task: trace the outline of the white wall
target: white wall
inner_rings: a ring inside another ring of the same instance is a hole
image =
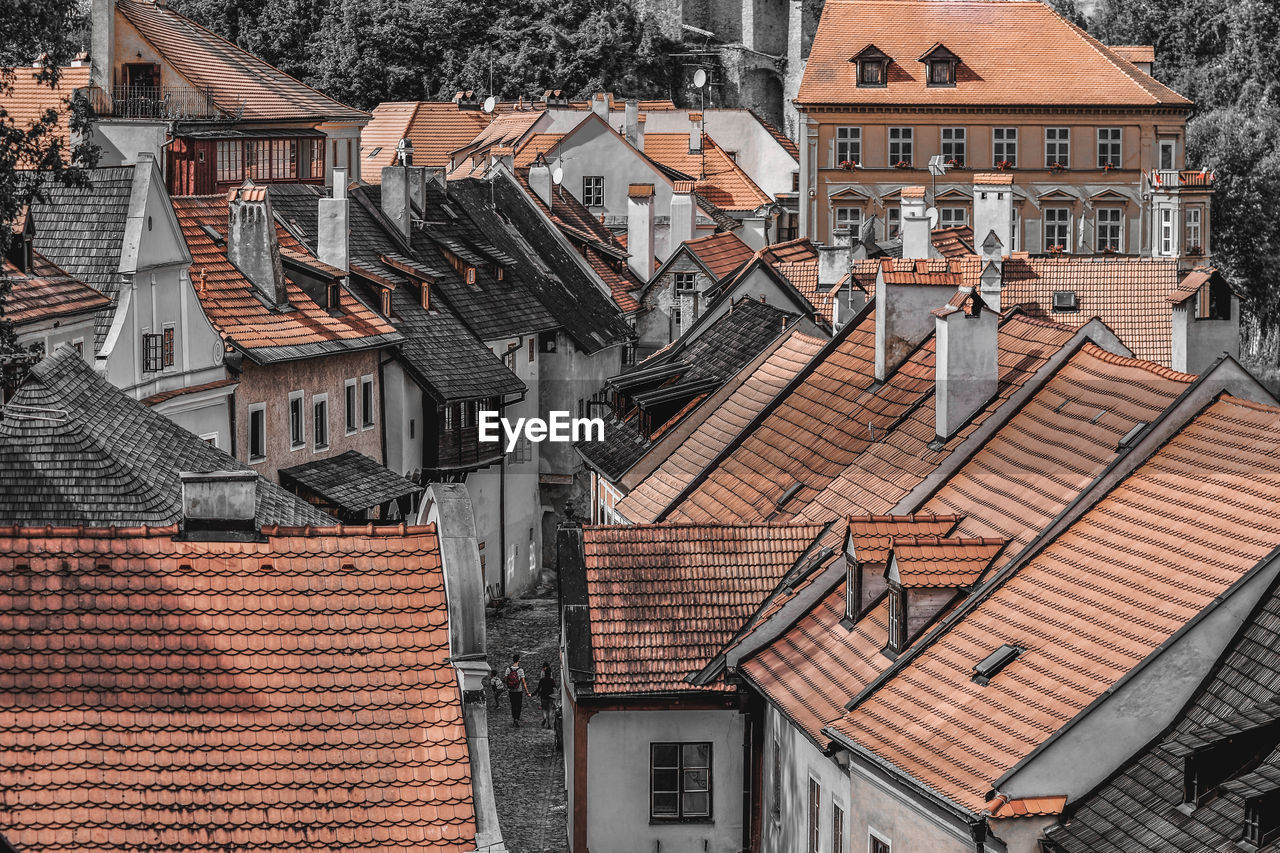
[[[409,376],[398,362],[390,361],[383,365],[381,389],[384,412],[386,467],[394,472],[406,475],[422,467],[424,426],[423,394],[416,382]],[[410,438],[410,424],[413,420],[412,438]]]
[[[792,174],[798,171],[799,163],[748,110],[712,108],[703,111],[703,130],[725,151],[735,153],[737,163],[760,188],[771,196],[792,192]],[[659,133],[688,133],[690,125],[688,117],[690,109],[647,112],[646,116],[645,131]],[[622,113],[616,111],[611,117],[611,122],[615,128],[621,127]]]
[[[796,853],[807,849],[808,829],[809,783],[812,778],[821,786],[820,831],[820,850],[861,853],[866,847],[866,839],[850,847],[849,823],[850,817],[850,786],[846,771],[824,754],[777,709],[767,705],[762,762],[761,853]],[[844,838],[838,848],[832,846],[834,806],[838,806],[846,813]],[[776,785],[772,768],[776,753],[782,758]]]

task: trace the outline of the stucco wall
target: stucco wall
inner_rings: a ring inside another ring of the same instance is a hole
[[[396,361],[389,361],[382,366],[382,393],[386,440],[386,467],[394,472],[406,475],[423,466],[423,438],[424,430],[423,395],[421,389]]]
[[[1193,314],[1195,302],[1194,298],[1172,308],[1172,339],[1171,366],[1176,370],[1197,374],[1205,370],[1224,352],[1238,359],[1240,350],[1239,299],[1231,297],[1231,320],[1196,319]]]
[[[966,828],[957,821],[949,820],[933,812],[917,800],[889,786],[863,768],[855,758],[849,769],[850,796],[849,831],[852,851],[868,851],[870,835],[874,832],[889,842],[894,853],[973,853],[975,846]]]
[[[821,787],[819,824],[820,832],[819,850],[862,851],[866,846],[865,836],[860,847],[857,843],[850,847],[849,824],[850,788],[847,773],[833,759],[826,756],[774,707],[769,705],[766,712],[762,778],[761,853],[793,853],[807,849],[809,796],[809,781],[814,779]],[[833,846],[833,809],[838,806],[846,813],[844,838],[839,846]],[[781,757],[777,779],[772,771],[775,753]]]

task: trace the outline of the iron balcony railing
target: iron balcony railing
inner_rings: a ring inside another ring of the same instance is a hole
[[[89,103],[95,115],[134,119],[173,120],[212,119],[227,117],[215,104],[211,90],[194,87],[112,86],[109,91],[101,87],[91,86],[88,90]]]

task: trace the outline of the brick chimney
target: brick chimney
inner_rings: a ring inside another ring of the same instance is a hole
[[[549,209],[552,205],[552,196],[553,190],[552,169],[543,156],[539,155],[529,168],[528,179],[529,186],[533,192]]]
[[[925,188],[921,185],[901,188],[901,217],[902,255],[903,259],[920,259],[930,257],[932,252],[931,229],[926,210]]]
[[[655,269],[654,258],[654,231],[655,227],[654,184],[630,184],[628,194],[627,248],[629,254],[628,263],[632,270],[646,284],[652,277]]]
[[[689,149],[690,153],[701,153],[703,145],[702,134],[703,136],[703,114],[700,112],[689,112],[690,130],[690,140]]]
[[[252,283],[270,305],[283,310],[289,306],[274,221],[267,187],[255,185],[247,178],[244,184],[229,191],[229,224],[226,248],[229,261]]]
[[[248,469],[197,473],[179,472],[182,496],[182,531],[186,538],[204,540],[242,539],[256,534],[256,495],[258,475]]]
[[[115,0],[92,0],[90,14],[90,84],[101,87],[110,95],[112,83],[112,71],[114,59],[114,31],[116,4]]]
[[[936,366],[935,410],[937,439],[945,441],[952,436],[995,396],[998,388],[998,314],[987,307],[980,295],[963,286],[946,305],[932,312],[935,324]]]
[[[321,261],[349,273],[349,200],[346,187],[347,179],[345,170],[336,168],[333,171],[332,197],[318,199],[317,256]]]
[[[696,238],[696,203],[693,196],[694,181],[675,181],[671,201],[670,224],[670,246],[675,247],[684,242]]]

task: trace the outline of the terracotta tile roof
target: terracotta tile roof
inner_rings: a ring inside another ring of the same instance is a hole
[[[792,240],[768,245],[760,250],[760,254],[771,263],[799,262],[817,259],[818,253],[812,242],[807,238],[799,238]]]
[[[1002,551],[1006,543],[1004,539],[987,537],[949,537],[912,535],[894,538],[892,546],[893,560],[903,587],[967,587],[977,582]]]
[[[352,121],[364,125],[370,114],[345,105],[288,75],[166,6],[144,0],[117,0],[116,9],[161,55],[166,63],[192,86],[210,91],[216,104],[221,111],[240,120],[325,119]]]
[[[53,110],[57,115],[54,135],[66,146],[70,145],[69,121],[71,96],[78,90],[88,86],[90,69],[87,64],[79,67],[67,67],[60,69],[60,80],[55,88],[37,79],[42,69],[20,67],[12,69],[14,75],[9,84],[13,87],[7,92],[0,91],[0,115],[8,118],[17,129],[27,130],[48,111]]]
[[[893,550],[895,538],[914,536],[945,536],[961,521],[961,516],[924,514],[890,515],[865,514],[850,516],[846,521],[846,535],[853,554],[860,564],[886,564]]]
[[[921,0],[831,0],[824,9],[796,100],[802,104],[905,104],[926,106],[1007,105],[1190,107],[1189,101],[1137,69],[1133,64],[1059,16],[1047,4],[1017,0],[955,0],[942,4]],[[959,58],[955,87],[928,87],[925,82],[926,65],[918,59],[939,40]],[[890,58],[887,86],[857,87],[854,57],[860,45],[873,44]],[[1078,81],[1078,85],[1062,87],[1063,79]]]
[[[793,331],[769,357],[742,379],[742,383],[651,473],[631,490],[617,508],[624,517],[635,523],[650,523],[679,493],[764,407],[822,347],[824,340]]]
[[[17,804],[5,818],[4,836],[20,849],[56,852],[95,849],[209,850],[211,846],[297,852],[359,845],[460,852],[474,849],[475,824],[467,743],[457,673],[450,661],[448,612],[435,527],[373,531],[369,528],[268,528],[263,542],[194,542],[175,539],[176,527],[145,529],[0,529],[0,552],[21,570],[2,573],[0,595],[23,606],[0,608],[0,631],[9,639],[0,655],[0,727],[12,747],[0,777]]]
[[[32,269],[24,273],[6,258],[0,262],[0,280],[7,280],[12,287],[4,301],[4,318],[16,326],[43,320],[61,319],[108,308],[111,304],[111,299],[83,282],[69,275],[37,252],[33,252]]]
[[[1184,276],[1175,290],[1168,295],[1167,300],[1174,305],[1184,303],[1196,294],[1211,281],[1217,269],[1205,267],[1197,267]]]
[[[754,110],[748,110],[751,114],[770,134],[783,148],[786,152],[798,161],[799,159],[799,149],[795,142],[788,137],[778,128],[760,116]]]
[[[191,386],[172,389],[148,396],[140,401],[143,405],[152,406],[190,394],[196,394],[237,384],[238,380],[230,378],[225,378]]]
[[[974,254],[974,235],[971,226],[962,226],[948,229],[936,229],[931,232],[931,242],[944,258],[953,258],[970,256]]]
[[[908,198],[916,198],[923,199],[926,195],[926,189],[922,186],[907,186],[900,189],[900,197],[905,199]]]
[[[1133,64],[1142,63],[1155,64],[1155,48],[1151,45],[1109,45],[1109,49],[1114,53]]]
[[[353,349],[364,349],[392,344],[401,337],[388,322],[353,297],[345,288],[341,288],[341,313],[334,316],[314,301],[290,280],[287,286],[288,299],[293,311],[275,312],[257,298],[254,285],[228,260],[225,243],[219,246],[202,226],[209,226],[225,240],[228,228],[228,199],[224,196],[174,197],[172,202],[192,257],[191,273],[200,303],[208,319],[225,339],[261,363]],[[309,255],[304,247],[282,227],[276,228],[281,248]]]
[[[513,146],[520,142],[542,116],[542,112],[531,112],[529,113],[508,113],[497,116],[476,135],[468,144],[486,150],[495,146]]]
[[[1013,175],[1006,172],[987,172],[973,174],[973,184],[978,185],[1013,185]]]
[[[541,154],[545,160],[555,159],[551,155],[564,138],[565,134],[536,133],[529,136],[519,147],[515,152],[514,165],[516,169],[526,168],[535,162]]]
[[[380,184],[382,167],[395,165],[397,145],[402,138],[408,138],[414,147],[413,162],[414,166],[449,167],[451,152],[468,144],[489,125],[490,117],[478,110],[460,110],[454,102],[382,102],[373,111],[371,120],[361,133],[362,179],[371,184]]]
[[[695,689],[684,677],[702,667],[810,547],[823,528],[815,525],[682,525],[666,524],[587,528],[583,530],[596,693],[682,692]],[[720,682],[709,689],[730,690]]]
[[[1280,511],[1273,497],[1280,488],[1280,458],[1270,451],[1280,443],[1280,410],[1224,397],[1206,409],[1036,556],[961,611],[954,626],[898,664],[893,675],[831,728],[966,809],[981,810],[994,780],[1079,713],[1280,544]],[[983,687],[971,680],[972,667],[1005,642],[1026,650]],[[1106,567],[1081,582],[1081,566]]]
[[[694,180],[697,194],[724,211],[751,211],[771,203],[772,199],[758,187],[734,160],[704,132],[702,153],[690,153],[689,148],[689,133],[645,133],[643,154],[666,168],[680,173]]]
[[[906,259],[884,258],[881,263],[885,283],[900,284],[937,285],[955,288],[967,283],[964,277],[966,270],[973,265],[970,259]]]
[[[700,261],[718,281],[738,269],[753,257],[754,251],[733,232],[719,232],[684,242],[684,247]]]
[[[1032,797],[1011,799],[1000,797],[988,804],[988,809],[992,818],[1015,818],[1033,816],[1043,816],[1060,814],[1065,806],[1067,800],[1067,796],[1052,796],[1050,797]]]

